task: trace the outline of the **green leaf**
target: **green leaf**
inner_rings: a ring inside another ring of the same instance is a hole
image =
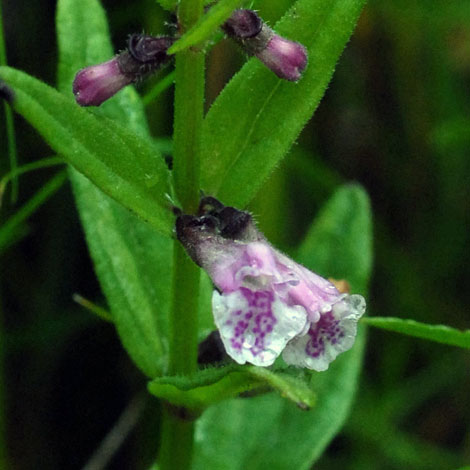
[[[315,396],[302,379],[288,373],[274,372],[268,369],[254,366],[240,366],[233,364],[224,367],[203,369],[188,377],[162,377],[150,382],[148,386],[151,393],[170,402],[175,405],[197,410],[201,410],[219,401],[239,395],[240,393],[267,387],[278,391],[281,395],[297,404],[301,408],[306,409],[312,407],[315,401]]]
[[[103,191],[150,223],[159,231],[169,236],[172,232],[173,218],[167,198],[170,193],[169,173],[162,159],[157,155],[151,143],[120,125],[102,116],[98,116],[78,106],[74,101],[38,80],[20,71],[7,67],[0,67],[0,77],[14,90],[15,96],[13,103],[13,108],[34,126],[54,151],[62,155],[64,159],[92,181]]]
[[[167,353],[163,340],[168,333],[167,318],[170,300],[169,283],[171,279],[171,269],[172,261],[171,250],[172,242],[130,215],[117,204],[97,190],[90,190],[90,182],[77,172],[72,178],[78,207],[97,274],[109,304],[114,322],[123,343],[132,358],[143,372],[150,377],[158,376],[164,370]]]
[[[179,0],[156,0],[157,2],[162,8],[171,12],[174,12],[178,6]],[[214,2],[214,0],[204,0],[204,5],[208,5]]]
[[[174,12],[176,9],[179,0],[157,0],[157,1],[163,9],[168,10],[166,11]]]
[[[275,390],[279,391],[282,397],[294,402],[300,409],[305,410],[312,408],[316,402],[316,395],[305,379],[308,379],[307,374],[294,368],[289,369],[285,372],[277,371],[273,371],[267,368],[250,366],[247,371],[253,376],[264,381]]]
[[[302,243],[298,252],[298,258],[311,269],[323,276],[347,280],[351,285],[353,291],[364,293],[367,289],[367,284],[372,263],[372,227],[369,198],[360,185],[351,184],[342,186],[318,215],[316,221]]]
[[[159,234],[148,224],[137,217],[105,194],[87,179],[77,172],[72,170],[71,177],[78,208],[98,277],[110,307],[113,319],[124,346],[141,370],[150,377],[158,376],[165,367],[167,353],[164,339],[168,332],[167,318],[169,309],[172,259],[172,240]],[[107,60],[113,55],[105,14],[98,0],[84,0],[78,3],[73,0],[59,0],[57,8],[57,20],[59,55],[59,88],[65,94],[71,94],[73,77],[80,68]],[[97,109],[97,114],[115,118],[146,139],[150,139],[143,106],[139,97],[133,87],[127,87]],[[153,158],[162,159],[155,147]]]
[[[220,470],[284,470],[289,469],[308,470],[319,457],[328,444],[341,428],[349,413],[356,389],[362,362],[364,342],[364,329],[359,327],[359,333],[354,347],[334,361],[326,372],[311,374],[311,387],[317,394],[316,406],[312,410],[302,412],[273,394],[247,400],[233,399],[215,405],[207,410],[197,422],[196,433],[199,437],[196,441],[194,470],[216,468]],[[299,251],[301,255],[298,260],[311,269],[348,279],[354,288],[363,291],[370,275],[372,254],[370,210],[367,196],[359,186],[346,186],[339,189],[326,205],[312,227]],[[317,240],[322,243],[318,246],[313,245]],[[349,263],[343,263],[342,258],[347,258]]]
[[[229,367],[217,369],[205,369],[190,377],[164,377],[158,378],[148,384],[148,388],[151,393],[159,398],[164,399],[177,406],[184,406],[191,409],[197,410],[201,410],[214,403],[234,396],[259,386],[259,382],[241,371],[229,366]]]
[[[207,193],[218,197],[227,204],[243,207],[251,200],[275,166],[285,155],[316,108],[332,75],[336,63],[353,29],[365,0],[298,0],[276,26],[276,31],[287,38],[301,42],[308,48],[309,64],[302,79],[296,84],[278,78],[255,58],[251,59],[223,90],[210,109],[205,120],[203,136],[202,174],[202,187]]]
[[[226,21],[231,15],[234,10],[244,3],[245,0],[220,0],[220,2],[210,8],[208,12],[188,31],[168,49],[168,53],[173,54],[199,44],[209,39],[220,25]]]
[[[403,334],[436,342],[464,348],[470,348],[470,330],[460,330],[444,325],[431,325],[418,322],[408,319],[403,319],[391,317],[368,317],[361,320],[363,323],[375,327]]]

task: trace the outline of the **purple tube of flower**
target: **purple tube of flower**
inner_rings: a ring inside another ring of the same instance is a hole
[[[279,77],[291,81],[298,81],[301,77],[304,70],[307,64],[307,56],[306,49],[300,43],[288,40],[278,35],[274,34],[263,50],[255,54],[259,59]]]
[[[87,67],[79,71],[76,76],[73,83],[73,93],[78,104],[82,106],[99,106],[127,85],[133,82],[131,77],[122,73],[118,60],[119,56],[117,56],[112,59],[101,64]]]
[[[237,362],[241,364],[248,362],[258,366],[270,366],[281,353],[286,363],[319,371],[326,370],[331,362],[342,352],[351,348],[356,337],[357,322],[365,310],[365,302],[362,296],[340,293],[332,283],[298,264],[271,246],[255,225],[249,214],[230,207],[226,207],[213,198],[203,198],[199,216],[182,215],[178,217],[176,227],[177,236],[195,262],[208,272],[216,288],[213,294],[212,303],[214,318],[227,353]]]
[[[87,67],[78,72],[73,83],[73,90],[77,103],[82,106],[98,106],[111,97],[124,87],[141,79],[150,73],[159,69],[171,59],[166,53],[167,49],[172,45],[175,39],[166,37],[157,37],[135,34],[130,36],[127,49],[108,61],[103,63]]]

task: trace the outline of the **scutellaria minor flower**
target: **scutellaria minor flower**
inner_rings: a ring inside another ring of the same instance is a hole
[[[222,204],[214,198],[206,197],[201,200],[199,212],[196,216],[182,214],[177,218],[176,227],[177,236],[193,260],[208,272],[215,286],[212,298],[212,304],[214,319],[227,353],[238,363],[243,364],[247,362],[259,366],[270,366],[281,353],[286,364],[322,371],[341,353],[351,348],[356,336],[357,322],[366,309],[363,296],[343,294],[329,281],[306,269],[272,247],[254,223],[250,214]]]

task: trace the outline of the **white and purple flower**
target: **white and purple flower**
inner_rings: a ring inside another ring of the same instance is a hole
[[[201,204],[202,209],[198,216],[181,215],[177,221],[177,235],[194,261],[207,271],[216,287],[212,299],[213,315],[227,353],[238,363],[243,364],[247,362],[259,366],[271,366],[280,353],[287,364],[322,371],[341,353],[351,348],[355,339],[358,320],[366,310],[363,296],[343,294],[330,282],[308,270],[273,248],[256,228],[249,214],[221,204],[213,198],[204,198]]]

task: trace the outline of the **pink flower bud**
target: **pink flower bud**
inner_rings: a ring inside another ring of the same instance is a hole
[[[77,103],[82,106],[98,106],[111,97],[124,87],[132,82],[132,78],[123,74],[119,66],[118,57],[114,58],[104,63],[85,68],[79,71],[76,76],[73,83],[73,90]]]
[[[292,81],[298,81],[301,77],[303,72],[306,67],[308,59],[306,50],[304,46],[297,42],[291,41],[275,34],[269,41],[263,50],[255,54],[258,58],[280,78]]]
[[[73,90],[77,103],[82,106],[98,106],[111,97],[124,87],[141,79],[150,73],[159,69],[172,58],[166,54],[168,48],[173,44],[174,39],[167,37],[155,37],[138,34],[134,34],[129,37],[128,48],[112,59],[104,63],[87,67],[78,72],[73,83]]]
[[[230,18],[226,21],[222,27],[229,37],[237,41],[240,45],[247,53],[255,56],[259,59],[280,78],[291,81],[297,81],[300,79],[308,61],[306,48],[301,44],[284,38],[278,35],[262,21],[260,17],[254,11],[250,10],[241,9],[234,11]]]

